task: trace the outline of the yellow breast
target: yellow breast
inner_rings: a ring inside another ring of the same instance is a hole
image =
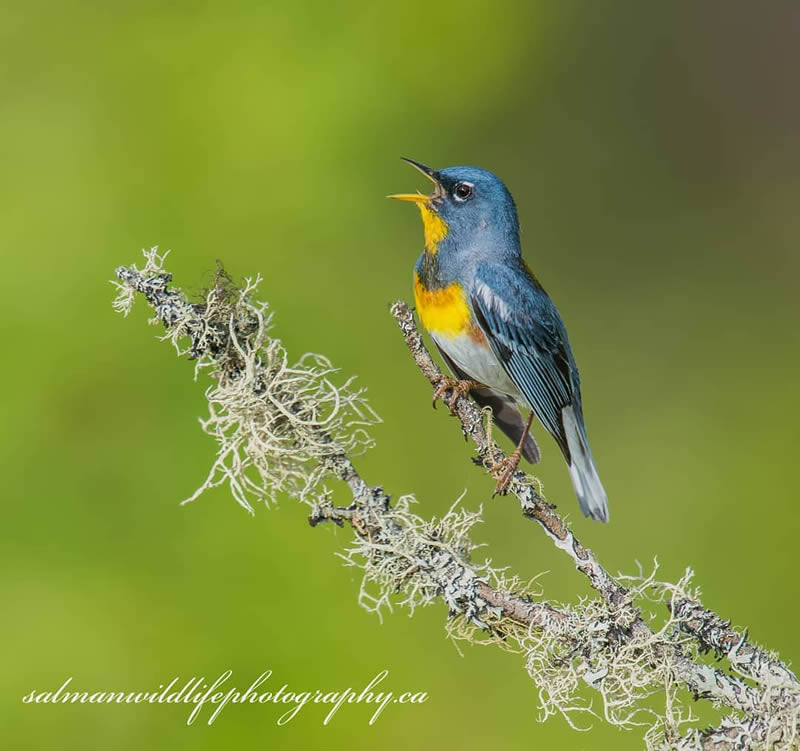
[[[453,283],[445,287],[437,289],[427,289],[422,283],[417,272],[414,276],[414,292],[417,311],[424,327],[430,332],[453,338],[470,332],[472,328],[471,312],[467,304],[463,288],[457,283]]]

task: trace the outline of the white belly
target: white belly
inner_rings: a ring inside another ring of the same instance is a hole
[[[519,392],[490,348],[466,334],[451,338],[431,333],[432,337],[438,345],[456,365],[472,379],[481,383],[516,400],[521,398]]]

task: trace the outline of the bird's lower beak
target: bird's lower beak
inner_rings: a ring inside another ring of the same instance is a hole
[[[430,197],[421,193],[417,193],[413,194],[396,194],[388,195],[387,198],[406,201],[410,201],[418,203],[426,203]]]
[[[432,200],[439,197],[443,193],[443,189],[438,179],[438,176],[436,171],[426,166],[407,158],[402,158],[402,160],[410,164],[427,177],[435,186],[433,195],[425,195],[419,192],[410,194],[397,194],[389,195],[388,198],[399,200],[408,201],[431,206]]]

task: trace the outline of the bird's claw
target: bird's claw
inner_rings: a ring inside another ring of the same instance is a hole
[[[475,380],[458,380],[445,376],[441,376],[436,385],[432,401],[432,407],[435,408],[437,401],[441,400],[449,407],[451,414],[456,415],[455,405],[459,397],[463,396],[467,396],[472,389],[480,385]],[[447,390],[452,392],[449,397],[444,397]]]
[[[520,462],[521,454],[520,450],[516,450],[510,455],[502,459],[489,468],[490,474],[497,478],[497,482],[492,497],[506,494],[511,481],[518,468]]]

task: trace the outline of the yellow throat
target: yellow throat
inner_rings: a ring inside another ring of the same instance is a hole
[[[439,244],[448,233],[448,226],[440,216],[432,210],[423,202],[417,202],[422,218],[424,232],[425,248],[430,254],[435,254]]]

